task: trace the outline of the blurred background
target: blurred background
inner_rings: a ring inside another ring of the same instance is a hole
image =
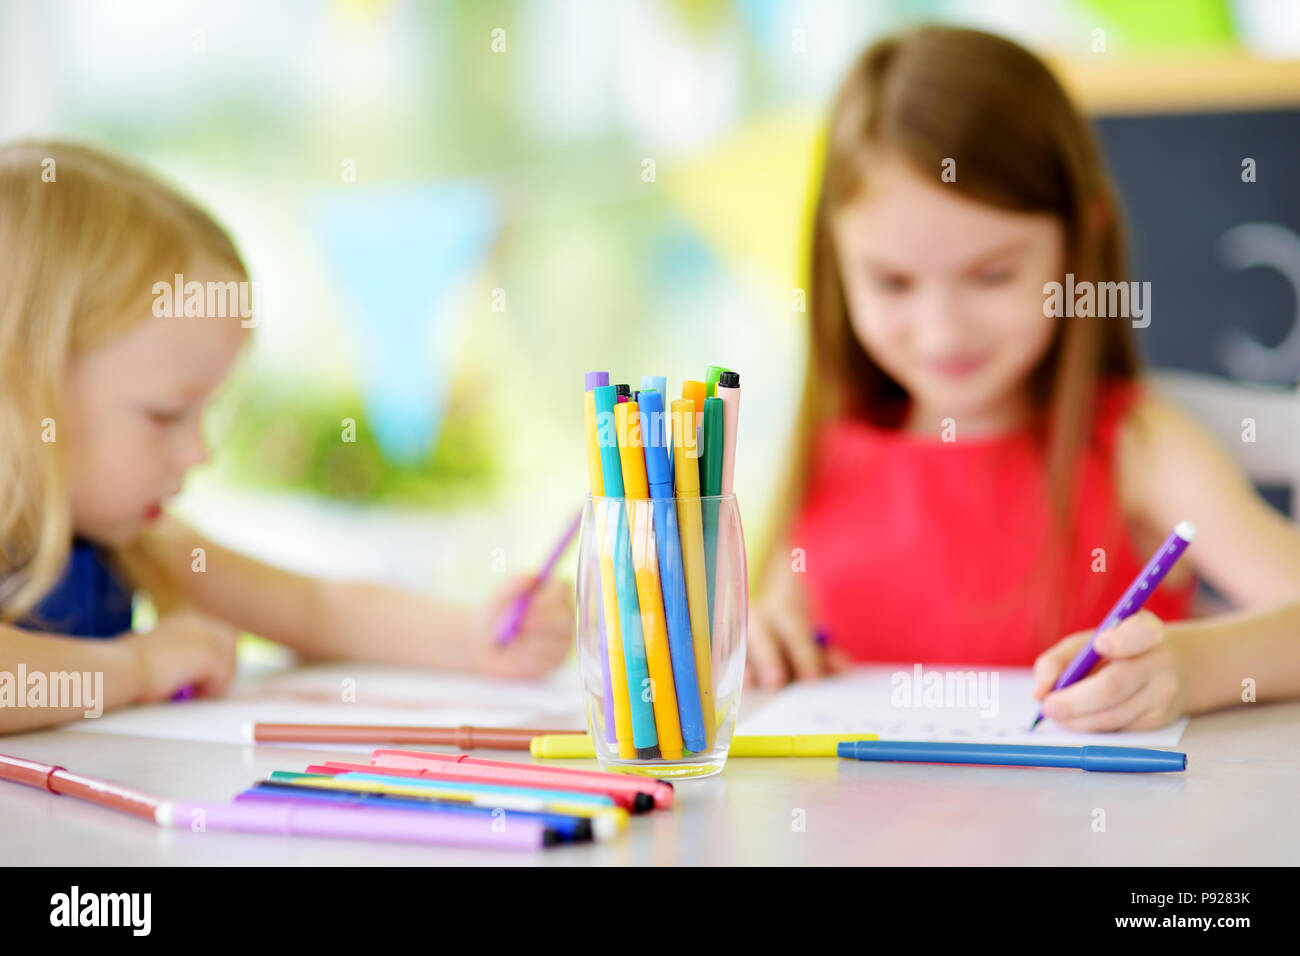
[[[1300,466],[1300,306],[1300,4],[1286,0],[806,0],[535,0],[425,3],[372,0],[320,2],[4,0],[0,4],[0,138],[59,137],[93,142],[151,166],[210,208],[238,240],[262,296],[255,342],[211,414],[212,461],[189,481],[177,509],[214,538],[285,565],[330,576],[362,576],[469,600],[538,565],[577,509],[587,481],[580,408],[583,371],[600,368],[638,388],[641,374],[666,374],[671,393],[715,363],[741,371],[745,397],[736,478],[752,555],[762,533],[800,383],[806,316],[791,304],[819,134],[832,91],[851,59],[878,35],[931,19],[1005,33],[1046,57],[1097,123],[1131,220],[1135,279],[1153,281],[1153,324],[1138,335],[1151,364],[1216,380],[1226,391],[1205,393],[1203,378],[1177,379],[1234,425],[1231,402],[1248,384],[1269,389],[1275,438],[1247,466],[1281,508]],[[1244,156],[1257,160],[1257,182],[1235,186]],[[357,441],[340,440],[349,418]]]

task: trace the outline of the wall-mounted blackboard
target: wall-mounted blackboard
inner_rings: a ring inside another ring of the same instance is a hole
[[[1132,255],[1132,280],[1151,282],[1151,324],[1135,332],[1149,367],[1186,369],[1238,380],[1293,386],[1300,378],[1300,109],[1247,112],[1195,113],[1102,117],[1094,121],[1125,208]],[[1287,495],[1266,490],[1271,501],[1286,510]],[[1243,181],[1245,159],[1254,160],[1253,182]]]

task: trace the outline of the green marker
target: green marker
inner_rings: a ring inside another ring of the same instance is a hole
[[[721,495],[722,473],[724,445],[724,401],[717,397],[707,397],[704,404],[704,417],[702,433],[701,466],[701,492],[705,499],[703,503],[703,527],[705,550],[707,592],[709,620],[713,620],[717,555],[719,503],[715,496]],[[713,377],[716,368],[710,367],[709,374]]]
[[[709,366],[706,375],[706,398],[716,396],[716,388],[721,374],[732,370],[728,368],[717,366]]]

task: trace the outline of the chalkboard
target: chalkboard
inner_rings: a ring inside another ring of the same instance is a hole
[[[1289,386],[1300,380],[1300,109],[1101,117],[1094,121],[1125,210],[1129,233],[1133,281],[1151,281],[1151,324],[1134,332],[1148,367],[1185,369],[1237,380]],[[1287,511],[1287,494],[1265,488],[1270,501]],[[1253,182],[1243,181],[1245,159],[1254,160]]]

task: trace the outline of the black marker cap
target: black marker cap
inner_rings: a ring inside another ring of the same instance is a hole
[[[630,400],[634,403],[640,404],[639,403],[640,389],[632,391]]]
[[[720,374],[717,385],[724,387],[740,387],[739,373],[734,371],[725,371]]]
[[[631,394],[631,387],[627,384],[616,384],[616,396],[626,396],[630,398]]]

